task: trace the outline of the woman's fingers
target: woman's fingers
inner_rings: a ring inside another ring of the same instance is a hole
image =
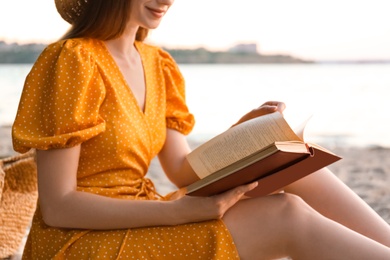
[[[222,198],[230,201],[235,201],[233,204],[242,198],[245,194],[246,193],[254,189],[258,184],[258,182],[252,182],[252,183],[244,185],[239,186],[219,195],[215,195],[218,196],[223,196],[226,198]]]
[[[249,184],[240,186],[220,194],[210,197],[206,197],[186,196],[183,194],[184,190],[180,190],[171,195],[173,196],[168,199],[173,202],[178,208],[175,210],[176,214],[175,216],[179,218],[178,223],[196,222],[214,219],[219,219],[223,217],[227,211],[239,201],[245,194],[247,192],[253,189],[257,186],[257,181]]]
[[[268,114],[278,111],[282,113],[286,107],[285,103],[277,101],[268,101],[263,104],[262,105],[246,114],[235,124],[233,126],[254,118],[262,116]]]
[[[262,109],[262,108],[266,110],[270,110],[272,112],[278,111],[282,113],[286,107],[285,103],[284,102],[276,101],[267,101],[258,108],[258,109]]]
[[[218,213],[219,211],[218,218],[222,218],[225,213],[240,200],[244,197],[245,193],[246,193],[254,189],[258,185],[257,181],[249,184],[240,186],[215,196],[216,202],[216,204],[219,208]]]

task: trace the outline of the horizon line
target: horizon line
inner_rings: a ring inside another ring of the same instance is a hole
[[[292,53],[284,52],[264,52],[258,51],[255,53],[266,56],[273,55],[287,55],[298,58],[303,60],[307,60],[312,61],[316,63],[325,64],[337,63],[341,64],[356,63],[381,63],[385,64],[390,63],[390,57],[380,58],[375,57],[369,58],[364,58],[360,57],[354,58],[303,58],[299,56]],[[243,44],[259,44],[256,42],[252,42],[242,41],[234,44],[230,47],[218,48],[213,48],[209,46],[199,45],[185,46],[181,47],[177,47],[151,42],[154,44],[161,46],[161,48],[165,48],[175,50],[194,50],[198,49],[203,48],[209,51],[216,52],[220,51],[223,52],[228,52],[230,48]],[[33,44],[40,45],[47,45],[56,41],[57,40],[49,41],[37,41],[33,40],[29,41],[16,41],[12,41],[8,39],[0,38],[0,42],[3,42],[9,45],[16,44],[20,46]]]

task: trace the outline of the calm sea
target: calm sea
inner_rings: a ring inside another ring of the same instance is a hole
[[[354,145],[358,146],[375,145],[390,147],[390,64],[350,65],[318,64],[281,65],[179,65],[187,82],[187,101],[191,111],[195,114],[197,123],[190,138],[205,140],[223,131],[237,121],[245,112],[257,107],[267,100],[278,100],[283,101],[288,105],[284,115],[293,128],[312,116],[306,128],[305,139],[327,145]],[[24,65],[0,65],[0,124],[11,124],[14,118],[25,77],[31,68],[30,64]]]

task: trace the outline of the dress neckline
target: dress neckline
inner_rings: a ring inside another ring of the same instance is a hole
[[[141,61],[143,70],[145,87],[145,95],[144,106],[143,110],[135,97],[135,96],[132,90],[123,73],[112,55],[104,41],[99,40],[100,43],[109,58],[114,65],[117,72],[120,76],[121,80],[128,90],[133,101],[136,105],[140,113],[145,116],[148,110],[148,96],[149,91],[146,73],[145,61],[143,56],[141,43],[138,41],[134,41],[134,46],[137,50],[139,54]]]

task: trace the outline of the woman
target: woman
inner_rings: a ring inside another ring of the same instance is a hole
[[[390,228],[381,218],[325,168],[285,188],[285,193],[244,200],[244,194],[255,187],[256,183],[241,186],[216,196],[205,198],[184,196],[183,189],[164,197],[157,194],[151,181],[144,177],[151,160],[157,154],[168,178],[179,187],[184,187],[197,179],[185,158],[190,151],[184,135],[191,131],[194,121],[185,104],[184,82],[176,64],[168,54],[159,48],[143,43],[149,29],[156,29],[174,0],[56,0],[57,8],[62,17],[73,26],[63,39],[47,47],[38,59],[27,78],[13,129],[14,149],[22,153],[32,148],[37,149],[39,203],[24,252],[23,259],[115,259],[271,259],[287,256],[299,259],[390,259]],[[284,104],[280,102],[267,102],[241,118],[237,123],[275,111],[283,112]]]

